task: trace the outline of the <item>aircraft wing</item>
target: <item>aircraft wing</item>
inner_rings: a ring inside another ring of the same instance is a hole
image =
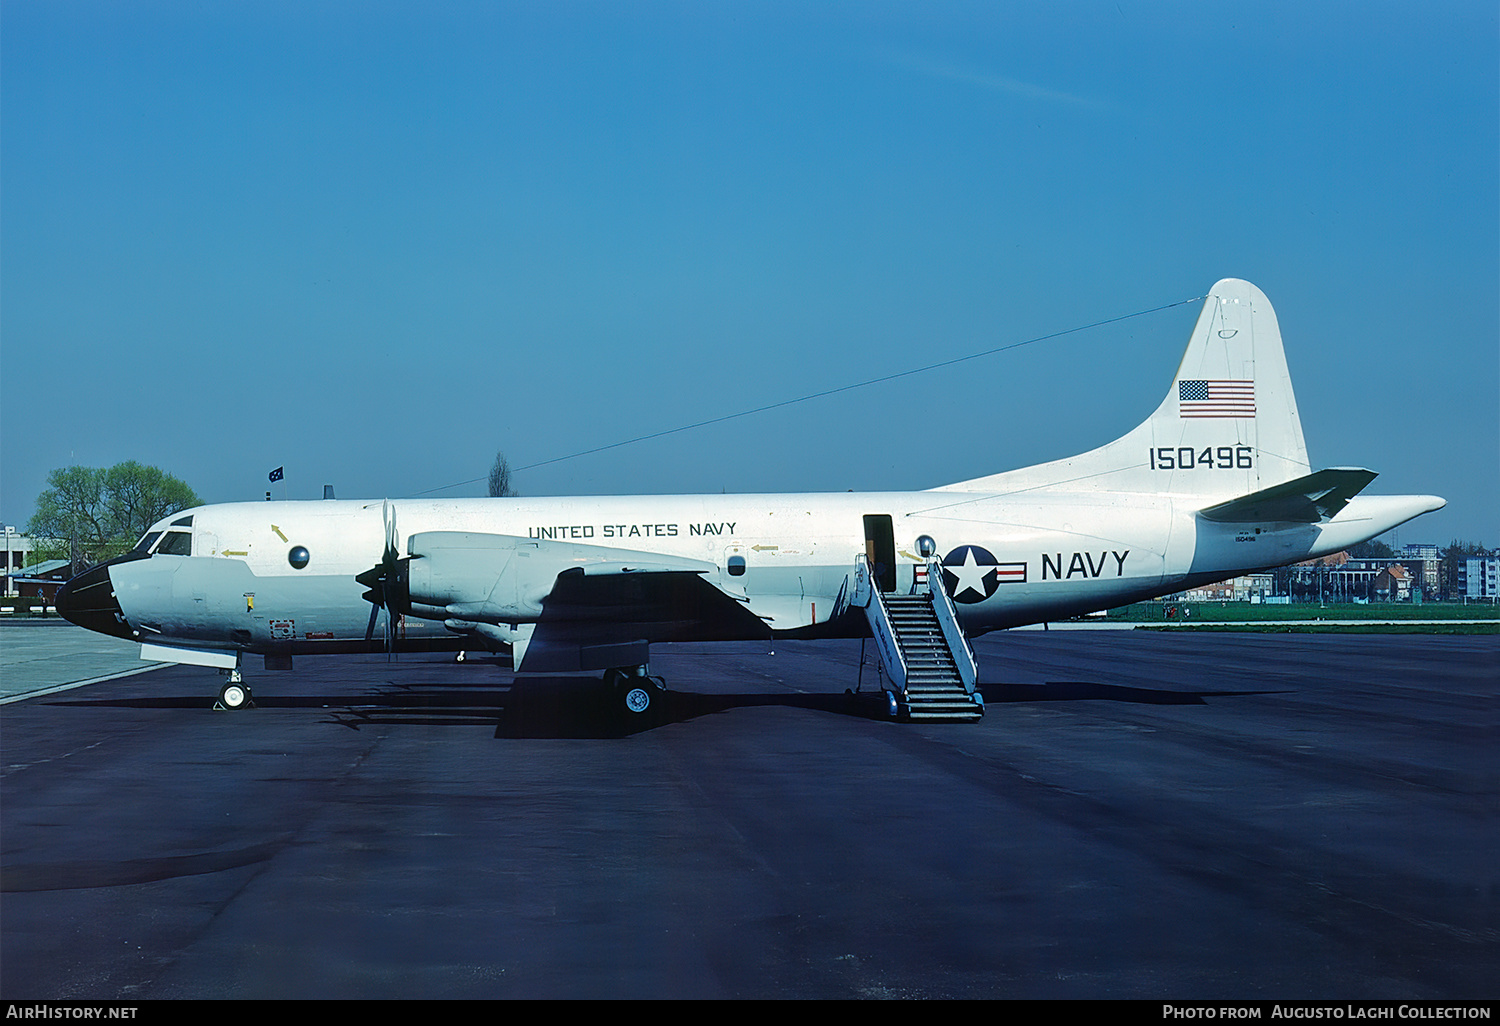
[[[1200,510],[1198,515],[1208,520],[1223,523],[1261,523],[1272,522],[1319,523],[1335,516],[1378,475],[1374,472],[1359,468],[1328,468]]]
[[[525,670],[578,671],[646,663],[647,646],[653,641],[724,640],[771,635],[770,627],[743,604],[713,585],[697,570],[647,569],[616,573],[571,569],[558,575],[525,651]]]
[[[444,622],[448,629],[511,645],[517,664],[529,671],[566,672],[646,663],[647,646],[654,641],[737,639],[770,634],[770,628],[745,605],[707,579],[720,568],[708,562],[571,541],[557,541],[468,532],[428,532],[411,536],[402,576],[405,613]]]

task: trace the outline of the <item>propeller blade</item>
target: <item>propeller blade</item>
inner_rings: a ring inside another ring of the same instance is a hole
[[[383,561],[384,567],[385,644],[388,663],[393,657],[395,634],[395,615],[391,607],[391,601],[394,592],[395,577],[398,571],[399,553],[397,547],[396,510],[387,500],[383,500],[383,518],[385,523],[386,543]]]
[[[365,635],[365,640],[367,644],[372,640],[375,627],[376,619],[379,613],[381,606],[372,599],[372,605],[370,618]],[[367,592],[365,597],[368,598],[372,594]]]
[[[382,518],[384,529],[384,545],[379,564],[355,576],[355,581],[367,587],[362,597],[373,605],[365,636],[366,643],[372,641],[377,617],[382,608],[385,612],[385,628],[383,632],[386,653],[389,659],[394,647],[395,627],[391,604],[396,577],[399,571],[395,510],[388,500],[382,500]]]

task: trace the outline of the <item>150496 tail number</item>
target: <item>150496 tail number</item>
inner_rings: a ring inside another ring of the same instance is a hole
[[[1249,446],[1233,446],[1205,447],[1200,450],[1190,446],[1175,447],[1165,446],[1149,449],[1149,462],[1151,470],[1174,470],[1217,469],[1221,470],[1252,469],[1254,465],[1254,450]]]

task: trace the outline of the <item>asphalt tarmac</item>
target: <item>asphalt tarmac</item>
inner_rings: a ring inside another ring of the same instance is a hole
[[[0,994],[9,999],[626,997],[937,997],[1348,999],[1493,999],[1500,979],[1500,639],[1490,636],[1252,635],[1103,631],[1002,633],[979,641],[988,715],[974,726],[889,723],[878,695],[846,698],[858,675],[859,643],[655,647],[652,668],[675,688],[667,718],[650,726],[624,725],[597,705],[591,679],[521,678],[481,659],[458,664],[439,657],[300,657],[292,673],[246,668],[258,709],[213,712],[214,671],[176,665],[0,707]],[[6,627],[0,644],[17,651],[23,628]]]

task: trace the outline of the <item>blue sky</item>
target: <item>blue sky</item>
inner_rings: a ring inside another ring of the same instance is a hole
[[[1372,493],[1441,493],[1450,506],[1401,529],[1398,541],[1500,540],[1500,61],[1494,4],[1118,3],[142,3],[0,2],[0,521],[24,525],[51,468],[139,460],[176,473],[209,502],[261,498],[268,470],[284,464],[288,497],[400,497],[483,476],[497,448],[519,466],[1201,295],[1221,276],[1254,280],[1277,306],[1313,463],[1379,470]],[[1191,304],[923,375],[518,473],[524,494],[917,489],[1068,455],[1122,435],[1160,402],[1198,310]],[[483,495],[483,481],[435,494]]]

